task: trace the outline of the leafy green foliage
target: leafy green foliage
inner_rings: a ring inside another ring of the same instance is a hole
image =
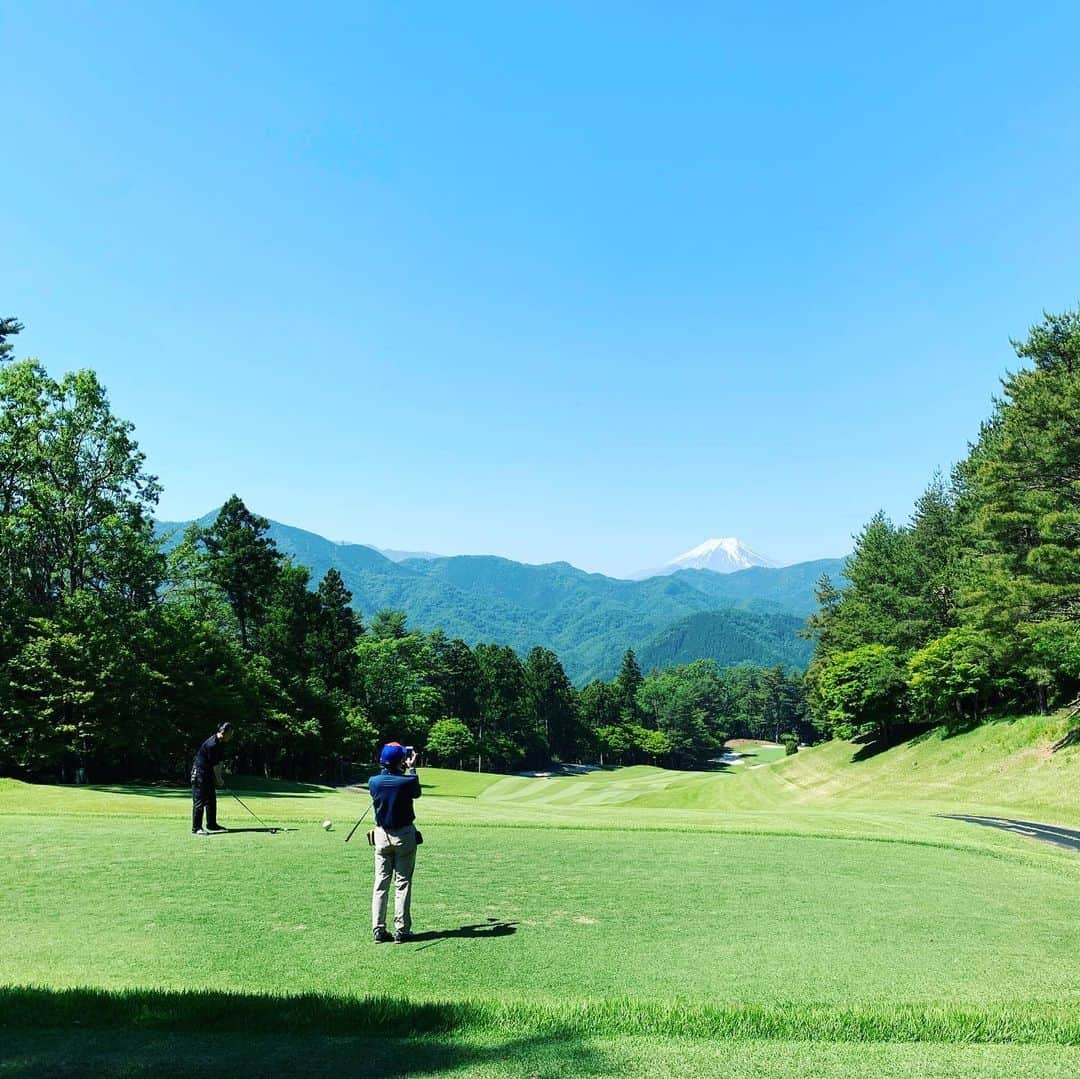
[[[437,763],[457,764],[461,768],[466,760],[475,756],[476,742],[469,728],[459,719],[447,718],[435,721],[427,735],[426,744],[427,754]]]
[[[152,510],[160,488],[143,469],[144,459],[133,439],[131,425],[113,416],[104,390],[92,372],[80,371],[55,381],[34,361],[24,360],[0,367],[0,671],[0,766],[33,772],[46,767],[71,775],[98,756],[134,752],[133,740],[121,736],[146,706],[151,688],[164,677],[146,637],[165,564],[153,540]]]
[[[907,687],[916,714],[932,720],[953,714],[952,725],[961,725],[967,722],[977,723],[995,684],[995,675],[998,664],[994,649],[987,635],[969,627],[957,627],[932,640],[908,660]]]
[[[812,681],[818,720],[828,732],[836,737],[847,739],[871,735],[887,739],[891,728],[900,712],[905,686],[898,649],[893,646],[873,643],[832,655]]]

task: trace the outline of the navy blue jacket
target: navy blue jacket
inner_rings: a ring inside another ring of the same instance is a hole
[[[382,828],[397,829],[414,822],[413,800],[422,794],[419,779],[415,772],[403,775],[384,769],[369,780],[369,788],[374,805],[375,819],[377,825]]]
[[[213,768],[223,760],[225,753],[225,744],[214,734],[203,743],[197,752],[193,766],[193,780],[197,780],[201,783],[212,783],[214,779]]]

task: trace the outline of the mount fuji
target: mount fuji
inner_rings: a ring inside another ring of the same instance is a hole
[[[669,575],[685,569],[704,569],[719,573],[730,573],[754,567],[779,568],[778,563],[756,552],[734,537],[710,539],[676,557],[657,569],[643,571],[633,575],[632,579],[641,580],[656,576]]]

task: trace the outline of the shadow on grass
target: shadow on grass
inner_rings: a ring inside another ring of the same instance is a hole
[[[580,1036],[559,1032],[509,1038],[462,1039],[451,1036],[318,1035],[223,1032],[175,1032],[103,1028],[83,1028],[23,1029],[7,1032],[0,1053],[0,1075],[39,1076],[186,1076],[203,1073],[235,1077],[281,1075],[362,1075],[366,1077],[429,1076],[482,1069],[484,1074],[547,1075],[615,1074],[607,1055],[588,1045]]]
[[[201,1058],[215,1059],[208,1047],[218,1039],[250,1074],[290,1074],[314,1070],[283,1065],[277,1049],[289,1038],[297,1053],[330,1053],[320,1073],[345,1060],[338,1073],[375,1075],[432,1074],[445,1069],[510,1062],[510,1074],[531,1074],[535,1063],[564,1062],[560,1069],[545,1074],[577,1074],[598,1068],[589,1040],[624,1036],[801,1041],[1080,1045],[1080,1002],[1032,1001],[1007,1007],[885,1003],[853,1004],[718,1004],[623,998],[539,1002],[487,999],[427,1003],[386,996],[361,997],[311,993],[291,995],[191,990],[53,988],[0,986],[0,1074],[56,1074],[63,1064],[68,1074],[100,1074],[103,1068],[87,1066],[88,1044],[97,1039],[127,1074],[149,1074],[164,1064],[172,1073],[193,1074]],[[341,1039],[352,1039],[355,1047],[397,1046],[397,1051],[349,1061],[334,1048]],[[22,1059],[10,1064],[13,1045],[22,1045]],[[417,1048],[417,1056],[402,1054],[402,1044]],[[185,1045],[193,1056],[178,1068]],[[50,1037],[59,1043],[52,1051],[43,1047]]]
[[[425,947],[430,947],[445,939],[487,939],[515,934],[517,922],[500,921],[489,918],[486,922],[462,926],[457,929],[424,931],[413,935],[412,940],[421,944],[420,951]]]
[[[699,767],[692,770],[695,771],[729,775],[735,774],[734,766],[729,762],[717,761],[706,761]]]
[[[301,798],[320,797],[326,794],[326,787],[290,781],[268,780],[244,776],[229,776],[230,786],[218,788],[218,796],[226,796],[231,792],[267,798]],[[115,794],[177,799],[191,799],[191,784],[162,783],[158,784],[92,784],[72,789]]]
[[[853,744],[861,746],[852,756],[851,763],[858,763],[876,756],[881,753],[905,743],[917,744],[939,729],[937,727],[928,727],[924,724],[903,724],[893,727],[887,738],[880,738],[874,735],[865,735],[853,740]]]
[[[312,1074],[362,1074],[366,1076],[429,1075],[470,1067],[506,1067],[509,1074],[606,1074],[604,1056],[585,1044],[587,1033],[556,1023],[543,1023],[534,1030],[500,1031],[486,1027],[484,1005],[415,1003],[391,998],[338,998],[317,995],[287,996],[195,991],[60,989],[0,987],[0,1075],[188,1075],[210,1069],[231,1075]]]
[[[273,834],[297,831],[297,828],[288,828],[284,826],[267,826],[263,827],[224,827],[222,831],[214,832],[208,834],[207,838],[210,838],[243,833],[266,833]]]

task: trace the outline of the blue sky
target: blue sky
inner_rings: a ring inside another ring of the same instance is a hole
[[[1008,342],[1041,316],[1080,301],[1080,65],[1076,64],[1077,4],[352,4],[0,4],[5,158],[0,174],[0,310],[26,322],[18,352],[38,355],[52,371],[96,367],[164,485],[163,518],[195,517],[236,491],[258,512],[338,538],[443,553],[493,553],[620,574],[656,564],[714,535],[735,535],[781,562],[846,554],[852,534],[880,507],[902,520],[933,472],[962,456],[1013,357]]]

